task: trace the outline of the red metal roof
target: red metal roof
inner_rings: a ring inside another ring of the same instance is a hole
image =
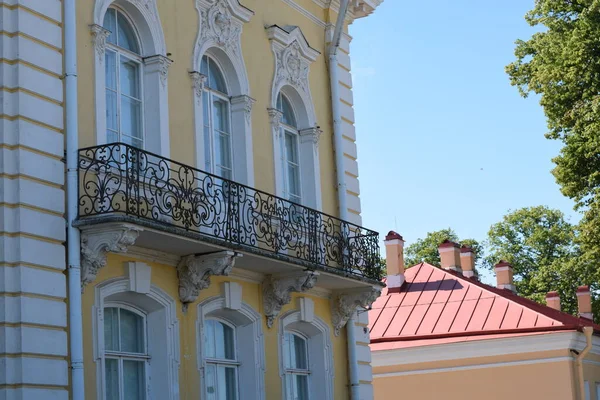
[[[418,342],[423,346],[425,340],[430,340],[438,344],[442,341],[453,342],[484,335],[498,337],[519,334],[532,334],[560,330],[574,330],[586,326],[592,326],[599,332],[600,327],[583,318],[578,318],[516,295],[509,290],[496,288],[462,276],[462,274],[444,270],[426,263],[422,263],[406,270],[406,281],[399,292],[390,293],[385,289],[369,311],[370,337],[377,350],[400,347],[393,342]]]

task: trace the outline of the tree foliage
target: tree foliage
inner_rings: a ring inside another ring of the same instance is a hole
[[[472,247],[478,258],[482,253],[482,246],[475,239],[465,239],[461,241],[456,233],[452,229],[448,228],[428,233],[426,237],[418,240],[407,247],[404,252],[405,258],[405,264],[409,267],[413,266],[422,262],[426,262],[433,265],[440,266],[440,259],[438,249],[439,245],[446,240],[448,240]]]
[[[542,206],[524,208],[510,212],[499,222],[490,227],[487,242],[487,255],[483,261],[483,266],[492,269],[494,264],[502,259],[511,263],[514,269],[515,284],[520,295],[544,304],[546,292],[558,291],[561,298],[562,310],[576,315],[577,309],[576,288],[584,283],[595,287],[597,279],[595,266],[583,255],[577,240],[577,231],[565,218],[562,212]]]

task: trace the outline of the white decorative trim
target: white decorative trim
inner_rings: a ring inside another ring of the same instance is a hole
[[[98,271],[106,265],[107,259],[107,253],[111,252],[116,253],[126,253],[129,247],[133,245],[141,232],[141,228],[132,225],[124,224],[110,224],[112,225],[82,229],[81,238],[81,265],[82,271],[81,280],[82,290],[89,283],[93,282],[96,278]]]
[[[129,289],[130,291],[142,294],[148,294],[151,289],[151,267],[144,263],[135,261],[137,262],[126,262],[125,265],[127,269],[128,273],[129,281]]]
[[[387,373],[373,374],[373,378],[385,378],[394,377],[415,375],[435,373],[455,372],[460,371],[477,370],[490,368],[494,368],[516,366],[553,363],[556,362],[574,361],[575,357],[564,356],[566,357],[558,357],[544,358],[529,360],[507,362],[489,363],[464,366],[438,368]]]
[[[149,326],[155,334],[164,335],[164,339],[158,343],[154,343],[152,347],[153,354],[150,363],[154,361],[158,364],[153,370],[155,373],[150,386],[167,392],[166,396],[152,397],[153,398],[163,398],[167,400],[179,400],[179,386],[178,375],[180,363],[179,325],[176,314],[176,301],[158,287],[151,286],[150,292],[144,295],[129,292],[129,279],[117,278],[98,284],[95,289],[95,302],[93,308],[93,356],[96,367],[96,386],[98,399],[104,399],[104,357],[103,313],[105,300],[112,296],[115,300],[109,300],[134,305],[150,314],[164,311],[164,317],[156,319],[167,323],[164,327]],[[153,309],[151,313],[144,307],[149,299],[159,305],[159,309]],[[159,370],[160,365],[165,365],[166,373],[161,374]],[[156,352],[164,352],[160,358]],[[150,318],[147,318],[148,324],[151,324]]]
[[[516,286],[513,284],[501,284],[496,286],[498,287],[496,288],[501,289],[506,289],[511,291],[515,293],[516,293]]]
[[[103,64],[105,56],[106,45],[106,41],[111,32],[104,28],[100,25],[92,24],[90,27],[92,38],[92,43],[96,52],[100,64]]]
[[[282,382],[282,399],[286,399],[286,393],[285,368],[283,356],[284,352],[285,334],[288,330],[299,332],[308,338],[309,353],[308,355],[311,374],[310,389],[310,398],[326,400],[333,400],[333,395],[334,379],[335,375],[333,357],[333,350],[330,327],[316,315],[311,323],[306,322],[302,320],[302,314],[300,310],[292,310],[282,315],[279,320],[279,330],[278,334],[279,350],[279,371]]]
[[[202,98],[202,94],[206,86],[207,76],[195,71],[190,71],[189,74],[192,81],[192,87],[194,90],[194,94],[197,104],[201,105]]]
[[[294,292],[302,293],[314,287],[319,273],[312,271],[303,271],[305,272],[278,277],[268,275],[263,283],[263,306],[267,322],[267,327],[272,328],[274,321],[280,312],[282,307],[291,302],[291,293]]]
[[[349,319],[359,307],[366,309],[370,308],[373,303],[381,294],[381,288],[369,287],[371,288],[362,288],[350,290],[346,292],[341,292],[337,294],[332,302],[332,321],[334,328],[334,332],[335,336],[339,336],[342,328],[344,327]]]
[[[321,27],[325,27],[327,24],[322,20],[301,6],[293,0],[283,0],[284,2],[302,14],[310,20],[317,25]]]
[[[251,114],[254,103],[255,104],[256,100],[246,95],[241,95],[239,96],[235,96],[231,98],[232,113],[238,109],[244,113],[245,120],[248,125],[251,123]]]
[[[299,134],[301,143],[309,143],[313,144],[315,148],[318,148],[319,144],[323,131],[318,126],[314,126],[316,127],[304,129],[299,131]]]
[[[176,266],[182,258],[179,256],[146,248],[135,246],[131,246],[128,250],[128,254],[136,258],[146,261],[171,266]]]
[[[219,276],[227,276],[231,271],[235,263],[235,259],[243,255],[228,250],[220,252],[202,255],[191,255],[183,257],[177,266],[177,270],[179,282],[179,297],[183,305],[184,312],[188,304],[195,302],[199,295],[201,290],[208,288],[210,285],[210,278],[212,275]]]
[[[238,311],[226,310],[226,302],[223,296],[209,298],[198,304],[197,313],[198,317],[196,330],[198,358],[197,365],[201,379],[201,399],[205,395],[205,380],[204,376],[205,364],[203,355],[204,337],[204,324],[207,317],[215,317],[224,319],[236,326],[236,333],[237,347],[241,360],[239,379],[240,383],[239,387],[243,390],[243,398],[249,400],[265,400],[265,392],[264,376],[266,371],[264,348],[264,338],[262,328],[262,316],[246,303],[242,303]]]
[[[223,290],[225,302],[225,308],[236,311],[240,310],[242,306],[242,286],[235,282],[223,282]]]
[[[144,59],[144,64],[150,67],[155,65],[159,73],[160,78],[163,88],[166,88],[168,77],[168,72],[169,68],[173,61],[167,57],[162,55],[154,55]]]
[[[388,288],[399,288],[402,286],[405,281],[405,275],[403,274],[400,274],[396,275],[388,275],[387,278],[386,283]]]
[[[582,350],[586,344],[585,337],[581,332],[560,332],[491,339],[483,337],[479,340],[473,340],[442,344],[426,345],[405,348],[378,350],[372,350],[372,367],[378,367],[408,365],[421,363],[468,359],[483,357],[492,357],[528,353],[535,353],[571,349]],[[594,337],[594,345],[591,352],[600,355],[600,338]]]

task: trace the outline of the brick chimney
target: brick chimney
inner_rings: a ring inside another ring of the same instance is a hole
[[[497,288],[502,289],[506,289],[516,292],[516,288],[514,284],[513,277],[513,269],[512,265],[502,259],[499,263],[494,266],[495,271],[497,280]]]
[[[461,265],[460,248],[458,244],[453,242],[449,240],[445,240],[444,242],[439,245],[438,249],[441,261],[441,267],[446,270],[451,270],[459,272],[461,271]]]
[[[547,293],[546,298],[546,305],[549,307],[558,311],[561,311],[560,299],[559,295],[557,291],[552,291]]]
[[[405,270],[403,250],[404,246],[404,241],[401,235],[391,230],[386,237],[384,243],[386,248],[387,282],[388,292],[399,292],[405,280]]]
[[[589,286],[585,285],[587,286],[582,286],[578,287],[577,291],[578,309],[578,313],[580,317],[588,319],[593,321],[592,307],[591,298],[591,294]]]
[[[472,248],[468,246],[462,246],[460,249],[460,264],[462,271],[464,277],[470,278],[477,277],[477,272],[475,268],[475,254]]]

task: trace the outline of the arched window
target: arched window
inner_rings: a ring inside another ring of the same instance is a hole
[[[140,53],[140,42],[133,25],[125,14],[118,9],[110,7],[107,11],[104,18],[103,28],[110,32],[107,38],[105,61],[106,111],[106,133],[108,142],[123,142],[139,148],[144,148],[142,71],[143,61]]]
[[[142,400],[146,398],[147,376],[147,361],[149,357],[147,350],[146,327],[146,315],[134,308],[123,305],[108,305],[104,310],[104,326],[105,400]]]
[[[205,374],[206,384],[206,398],[218,400],[236,400],[238,396],[237,371],[239,364],[237,360],[235,332],[235,328],[224,321],[210,319],[205,322],[204,343],[204,352],[206,363],[206,370]]]
[[[284,344],[283,348],[284,354],[285,380],[285,398],[289,400],[308,400],[309,396],[309,379],[310,375],[307,340],[303,335],[293,332],[286,332],[284,335]]]
[[[302,203],[301,188],[301,181],[299,151],[299,134],[294,110],[290,101],[284,94],[279,93],[277,101],[277,108],[282,114],[281,126],[283,139],[282,143],[283,167],[285,197],[292,201],[298,203]]]
[[[231,124],[231,117],[230,104],[227,86],[223,75],[215,59],[206,55],[202,57],[201,68],[201,73],[208,78],[203,93],[203,108],[205,163],[206,170],[227,179],[233,179]]]

